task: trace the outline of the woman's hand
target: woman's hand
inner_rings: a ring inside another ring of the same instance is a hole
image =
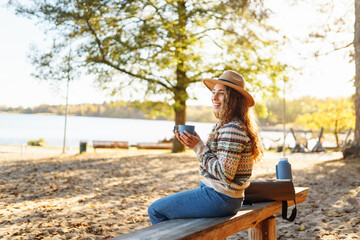
[[[198,134],[195,131],[195,135],[190,134],[190,133],[185,130],[183,134],[178,134],[180,133],[176,131],[173,131],[178,140],[184,145],[189,148],[193,149],[198,143],[201,140]]]

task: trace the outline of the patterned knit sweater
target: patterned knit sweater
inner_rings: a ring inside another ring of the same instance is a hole
[[[251,143],[250,139],[246,134],[241,124],[235,120],[226,124],[219,129],[212,140],[209,138],[206,145],[201,141],[193,148],[200,163],[199,171],[203,177],[202,181],[206,186],[210,187],[219,192],[231,197],[236,198],[244,197],[244,190],[250,183],[250,178],[252,173],[253,163],[253,158],[251,152]],[[213,128],[211,134],[214,134],[217,124]]]

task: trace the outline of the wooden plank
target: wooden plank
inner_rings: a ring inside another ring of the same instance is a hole
[[[171,143],[173,142],[168,142],[170,143],[140,143],[136,144],[136,147],[139,149],[171,149],[173,144]]]
[[[127,234],[122,235],[118,237],[112,238],[115,240],[138,239],[150,240],[151,239],[196,239],[200,240],[207,239],[223,239],[238,232],[255,226],[266,219],[282,210],[282,201],[274,201],[276,202],[257,203],[250,206],[245,206],[234,216],[215,218],[178,219],[171,220],[149,227]],[[296,198],[296,202],[300,203],[304,202],[308,194],[309,190],[308,188],[295,187]],[[294,201],[288,201],[288,206],[294,205]]]
[[[206,228],[210,226],[216,225],[231,218],[232,217],[225,217],[223,218],[203,218],[183,219],[179,219],[171,220],[148,227],[137,231],[122,235],[111,239],[116,240],[132,240],[136,239],[147,240],[157,239],[161,240],[178,239],[186,239],[187,235],[198,232],[200,228]]]
[[[183,239],[206,239],[206,237],[211,236],[211,239],[223,239],[236,233],[254,226],[258,224],[258,223],[282,210],[282,205],[281,201],[275,201],[277,202],[260,203],[252,205],[245,209],[239,211],[237,215],[234,216],[228,220],[206,229],[203,229]],[[308,188],[295,188],[296,194],[296,203],[302,203],[306,199],[308,192]],[[295,203],[292,201],[288,201],[288,207]]]
[[[129,146],[128,142],[124,141],[100,141],[94,140],[93,143],[93,148],[123,148],[128,149],[129,147]]]
[[[252,228],[248,229],[249,237],[250,240],[276,240],[276,218],[275,216],[271,216],[258,224]]]

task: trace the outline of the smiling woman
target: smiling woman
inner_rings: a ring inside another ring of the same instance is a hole
[[[249,186],[253,165],[258,162],[263,154],[262,147],[250,108],[255,104],[253,97],[245,90],[245,80],[241,75],[234,71],[226,71],[217,79],[204,79],[203,83],[211,90],[213,94],[211,99],[213,104],[215,116],[220,120],[213,128],[205,145],[197,133],[193,135],[185,131],[185,134],[175,133],[180,142],[186,146],[193,149],[200,163],[199,171],[202,177],[199,187],[194,189],[174,194],[158,200],[151,205],[148,210],[149,217],[152,223],[155,224],[172,219],[183,218],[215,217],[226,216],[235,214],[241,208],[245,189]]]

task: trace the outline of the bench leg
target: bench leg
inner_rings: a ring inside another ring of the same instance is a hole
[[[274,216],[272,216],[258,223],[255,227],[249,229],[248,231],[249,239],[252,240],[276,240],[276,217]]]

